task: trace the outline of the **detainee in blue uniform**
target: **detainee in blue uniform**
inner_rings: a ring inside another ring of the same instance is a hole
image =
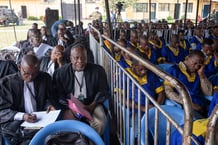
[[[149,45],[148,39],[146,35],[145,37],[144,35],[140,37],[139,42],[139,46],[137,48],[138,51],[145,55],[145,56],[151,63],[156,64],[157,64],[157,59],[156,55],[154,51]]]
[[[114,47],[114,57],[117,62],[119,62],[121,59],[121,55],[122,57],[121,53],[121,49],[119,47],[115,46]],[[117,45],[118,44],[122,47],[126,48],[126,43],[124,39],[120,39],[117,41]]]
[[[198,47],[201,46],[201,45],[203,42],[204,37],[203,39],[202,29],[199,27],[195,29],[194,32],[194,36],[190,39],[190,43],[193,50],[195,50],[197,47],[198,45]]]
[[[155,31],[151,31],[149,34],[149,42],[148,40],[149,44],[149,47],[154,50],[154,51],[156,55],[157,63],[160,63],[161,60],[159,60],[159,57],[161,57],[161,52],[163,45],[164,47],[162,40],[159,39]]]
[[[165,99],[164,90],[163,86],[160,81],[158,77],[154,74],[146,69],[141,63],[136,60],[133,60],[132,67],[127,69],[127,71],[139,84],[144,90],[156,100],[159,105],[163,104]],[[139,98],[138,93],[139,89],[135,84],[134,87],[134,91],[132,94],[132,81],[130,81],[129,89],[129,103],[130,109],[131,107],[129,114],[127,110],[127,114],[128,118],[130,121],[130,126],[132,125],[131,120],[132,122],[132,111],[134,110],[134,125],[135,127],[134,134],[135,138],[137,135],[138,117],[138,105],[140,105],[140,109],[141,113],[140,119],[142,117],[145,111],[145,105],[146,97],[144,93],[142,92],[140,93],[141,97],[140,104],[138,104],[139,100]],[[153,107],[153,105],[150,101],[149,104],[149,108]],[[132,109],[132,101],[134,101],[134,105],[134,109]],[[140,52],[139,55],[141,55]]]
[[[159,58],[160,62],[167,63],[180,63],[178,62],[183,61],[187,53],[186,52],[183,48],[181,48],[179,44],[179,40],[178,35],[173,35],[173,37],[172,37],[170,45],[168,46],[163,47],[161,53],[161,58]]]
[[[169,69],[168,73],[175,77],[179,80],[185,85],[188,90],[192,100],[192,106],[194,110],[194,114],[196,118],[202,118],[204,117],[206,113],[204,107],[203,95],[211,96],[212,92],[212,85],[209,81],[205,75],[203,71],[204,55],[201,51],[195,50],[194,50],[186,57],[185,61],[181,62],[177,65],[174,65],[170,68]],[[165,88],[165,90],[167,97],[173,100],[182,104],[181,96],[178,93],[172,85],[167,81],[164,82]]]
[[[163,86],[160,81],[158,77],[153,73],[149,71],[145,70],[140,70],[142,71],[146,71],[144,75],[145,76],[140,77],[130,68],[126,70],[128,71],[128,73],[134,78],[149,95],[153,97],[153,99],[157,101],[159,104],[163,104],[164,97],[163,94],[163,90],[164,90]],[[141,108],[144,108],[140,111],[145,112],[144,107],[146,99],[145,93],[141,92]],[[138,94],[139,88],[136,86],[135,85],[134,92],[134,101],[136,105],[138,102],[139,97]],[[130,85],[129,90],[130,94],[130,100],[133,100],[132,92],[132,90],[133,92],[131,82]],[[137,69],[140,67],[145,67],[140,64],[140,65],[134,67],[139,67],[135,69]],[[153,107],[152,102],[151,104],[150,102],[149,107]],[[139,68],[141,69],[143,69],[143,68]],[[136,106],[138,106],[137,104]]]
[[[218,69],[218,63],[217,65],[218,59],[218,55],[215,50],[214,54],[213,51],[213,40],[209,39],[204,39],[204,40],[201,47],[201,51],[205,54],[206,58],[205,63],[204,72],[207,77],[209,77],[217,73]]]
[[[218,90],[218,74],[214,75],[209,78],[209,80],[212,84],[213,88],[213,93],[216,93]]]
[[[131,40],[127,41],[127,47],[131,46],[135,48],[137,48],[138,42],[138,34],[136,30],[131,30],[130,35],[130,39]]]
[[[181,46],[184,50],[185,54],[185,56],[187,56],[192,48],[191,47],[190,42],[189,44],[188,40],[185,39],[185,31],[183,30],[179,30],[178,33],[180,48]]]
[[[125,69],[131,67],[132,63],[132,57],[127,53],[122,50],[121,51],[121,57],[119,61],[117,62]],[[128,45],[126,49],[130,51],[130,53],[134,53],[135,52],[135,48],[134,47],[130,45],[129,47]]]

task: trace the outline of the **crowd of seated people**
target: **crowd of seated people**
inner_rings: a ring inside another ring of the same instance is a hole
[[[37,23],[34,23],[31,29],[28,30],[28,39],[19,43],[20,53],[17,58],[16,62],[11,60],[0,61],[0,119],[0,124],[1,128],[0,133],[0,140],[2,140],[2,135],[7,139],[10,145],[28,145],[31,139],[38,130],[32,129],[25,130],[19,125],[25,121],[33,123],[39,120],[36,115],[32,114],[33,112],[40,111],[50,111],[60,109],[61,113],[58,117],[59,120],[66,119],[74,119],[79,120],[91,125],[99,134],[101,136],[105,129],[107,120],[105,110],[103,104],[105,100],[109,98],[109,88],[105,71],[102,66],[93,63],[93,58],[85,37],[78,38],[77,40],[74,39],[74,35],[69,31],[68,31],[64,23],[59,24],[58,27],[56,38],[52,38],[46,34],[46,27],[42,27],[40,32]],[[82,108],[84,114],[79,114],[67,103],[76,99],[79,100],[80,104],[79,108]],[[49,45],[49,39],[56,43]],[[90,118],[86,117],[88,113],[91,117]]]
[[[113,30],[111,38],[131,53],[136,53],[134,54],[142,53],[139,56],[149,61],[155,65],[164,64],[171,64],[167,72],[181,81],[188,90],[191,97],[192,107],[194,110],[194,119],[200,119],[208,117],[207,115],[208,111],[212,112],[209,106],[210,102],[205,99],[205,96],[213,96],[212,104],[217,104],[216,97],[218,73],[217,59],[218,25],[211,21],[209,22],[202,21],[196,26],[188,19],[185,24],[181,21],[177,21],[170,26],[166,23],[161,21],[157,23],[134,22],[134,24],[123,22],[119,23]],[[131,71],[134,66],[133,61],[134,59],[127,53],[122,50],[118,51],[117,46],[113,46],[108,42],[104,44],[104,49],[109,50],[111,54],[118,54],[122,56],[117,59],[117,55],[112,55],[123,68],[140,84],[143,78],[140,79]],[[167,82],[164,82],[164,90],[167,98],[170,98],[179,104],[183,103],[177,91],[174,87]],[[108,31],[108,25],[102,25],[101,29],[103,32]],[[137,103],[137,94],[135,100],[130,100]],[[133,97],[130,93],[130,99]],[[111,52],[112,49],[115,52]]]
[[[0,78],[0,114],[1,118],[0,121],[2,127],[7,127],[15,121],[22,121],[33,122],[38,121],[36,117],[29,114],[34,111],[40,111],[48,109],[63,109],[61,119],[79,119],[76,113],[69,109],[66,102],[74,96],[84,104],[84,108],[92,115],[93,120],[86,120],[101,136],[104,130],[106,121],[104,109],[102,107],[103,102],[109,97],[109,89],[106,74],[104,70],[101,66],[90,63],[88,55],[89,47],[85,42],[75,40],[73,34],[67,29],[66,24],[61,23],[58,26],[57,32],[54,38],[46,34],[46,27],[42,27],[40,31],[36,25],[29,29],[27,39],[18,43],[18,45],[21,50],[17,62],[18,68],[12,69],[5,75],[13,74],[9,76]],[[156,65],[163,63],[167,63],[174,64],[169,68],[169,73],[182,81],[191,95],[192,103],[196,118],[204,118],[208,110],[203,101],[202,91],[206,95],[213,95],[217,84],[208,78],[212,76],[216,79],[217,67],[217,56],[216,52],[217,46],[218,29],[216,25],[212,25],[205,27],[205,23],[200,24],[194,28],[192,22],[188,21],[185,27],[181,21],[174,22],[170,29],[166,22],[150,23],[143,22],[137,23],[132,27],[128,22],[121,23],[114,30],[112,36],[117,43],[132,53],[134,53]],[[173,95],[175,101],[182,104],[180,97],[172,86],[165,81],[163,85],[156,77],[156,76],[144,68],[142,64],[133,59],[128,53],[112,45],[108,41],[104,41],[104,47],[126,71],[152,95],[159,104],[164,104],[165,95]],[[102,33],[109,36],[107,25],[94,21],[93,26],[102,31]],[[12,85],[16,86],[19,96],[11,90]],[[17,99],[22,96],[23,102],[17,101]],[[13,80],[15,77],[19,82],[8,80]],[[14,141],[10,136],[8,141]],[[42,74],[43,78],[37,78]],[[206,32],[205,29],[211,29]],[[153,85],[149,84],[152,83],[157,82]],[[44,87],[36,87],[39,85]],[[11,98],[7,100],[7,96]],[[150,107],[154,106],[150,103]]]

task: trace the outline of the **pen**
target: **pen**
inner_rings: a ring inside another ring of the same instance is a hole
[[[46,113],[48,114],[51,110],[51,109],[50,105],[47,109]]]

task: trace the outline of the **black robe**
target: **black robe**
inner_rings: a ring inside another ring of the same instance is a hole
[[[45,56],[43,57],[42,58],[40,62],[40,71],[47,72],[48,70],[48,65],[50,61],[50,57]],[[59,63],[55,62],[55,70],[58,68],[58,64]]]
[[[1,60],[0,61],[0,78],[1,78],[7,75],[12,74],[17,72],[18,70],[17,66],[14,61],[10,60],[5,61]]]
[[[85,68],[84,71],[86,85],[87,97],[84,101],[83,103],[87,105],[88,104],[92,103],[94,101],[97,103],[102,103],[106,100],[105,99],[109,98],[109,88],[105,71],[101,66],[94,64],[88,63]],[[55,88],[56,91],[58,96],[61,97],[68,99],[70,98],[70,93],[74,94],[74,71],[71,63],[69,63],[60,68],[55,71],[53,77]]]
[[[21,77],[21,75],[18,71],[18,73],[13,74],[5,77],[0,80],[0,124],[5,122],[14,121],[14,117],[17,112],[25,112],[23,90],[24,86],[24,82]],[[53,96],[53,90],[51,78],[48,74],[43,72],[39,72],[38,76],[34,79],[35,98],[37,106],[37,111],[45,111],[48,105],[54,102],[55,98],[51,97]]]

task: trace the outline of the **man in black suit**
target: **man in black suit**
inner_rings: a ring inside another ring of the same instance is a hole
[[[37,111],[54,110],[52,103],[55,99],[52,96],[53,89],[52,84],[51,77],[46,73],[39,71],[39,62],[36,56],[32,55],[25,55],[22,59],[21,63],[19,66],[19,72],[2,78],[0,81],[0,118],[1,132],[8,138],[10,145],[19,145],[26,140],[19,140],[26,137],[21,131],[21,134],[18,133],[20,130],[20,125],[23,121],[32,122],[37,122],[37,116],[30,113]],[[15,137],[7,134],[8,132],[17,133]],[[31,140],[31,137],[27,139],[27,140]],[[4,130],[9,130],[5,133]]]
[[[72,97],[74,97],[81,101],[84,105],[86,110],[90,113],[93,119],[88,121],[93,128],[101,135],[102,135],[105,128],[106,122],[106,116],[102,105],[105,100],[109,97],[109,88],[105,71],[101,66],[91,63],[87,63],[87,49],[82,44],[77,44],[71,48],[71,53],[70,55],[71,63],[67,64],[56,70],[53,76],[54,83],[58,96],[62,99],[69,99],[73,100]],[[70,111],[66,111],[69,112],[64,115],[68,116],[64,119],[74,118],[81,119],[76,116],[76,112],[71,113]]]

